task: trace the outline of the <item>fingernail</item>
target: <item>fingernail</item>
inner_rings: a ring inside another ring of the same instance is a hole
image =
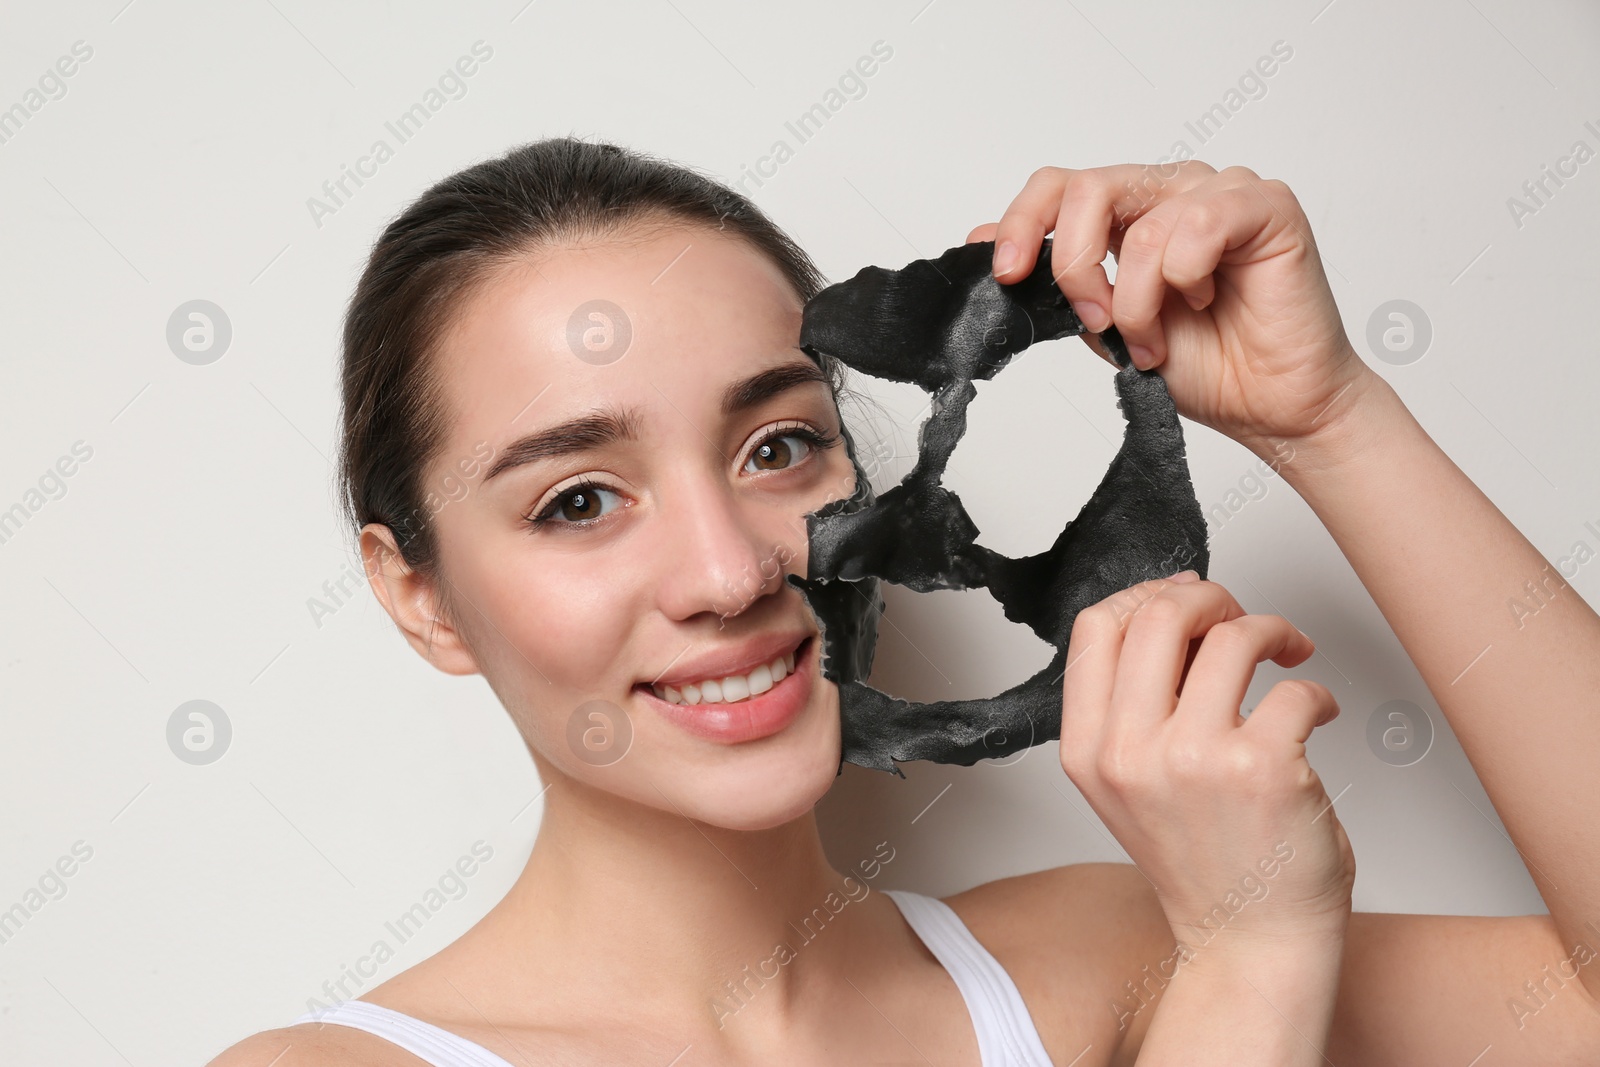
[[[1094,302],[1083,301],[1074,304],[1074,308],[1081,322],[1092,332],[1098,333],[1103,332],[1110,323],[1110,316],[1104,307]]]
[[[993,259],[993,267],[996,277],[1007,273],[1016,265],[1018,254],[1016,246],[1010,241],[1004,241],[997,246]]]
[[[1127,347],[1133,364],[1139,369],[1144,370],[1148,369],[1154,362],[1154,353],[1148,346],[1130,343]]]
[[[1177,583],[1186,583],[1200,580],[1196,571],[1192,569],[1188,569],[1170,576],[1168,580]]]

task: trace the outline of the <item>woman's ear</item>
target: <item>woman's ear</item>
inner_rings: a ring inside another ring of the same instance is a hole
[[[360,549],[369,583],[380,603],[415,650],[438,669],[448,674],[465,675],[480,673],[480,668],[460,632],[450,621],[434,582],[411,568],[402,557],[390,527],[370,522],[360,532]]]

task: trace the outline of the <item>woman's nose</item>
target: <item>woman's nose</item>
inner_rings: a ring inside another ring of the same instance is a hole
[[[762,597],[778,591],[796,553],[791,529],[777,519],[778,510],[743,499],[734,490],[716,485],[679,486],[673,499],[664,503],[656,518],[660,526],[657,548],[661,577],[658,588],[661,610],[674,619],[688,619],[702,612],[714,613],[723,620],[742,613]]]

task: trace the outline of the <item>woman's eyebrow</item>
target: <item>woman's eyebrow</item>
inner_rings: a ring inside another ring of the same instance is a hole
[[[595,450],[613,442],[636,440],[640,416],[636,409],[609,409],[598,409],[548,428],[532,432],[514,441],[501,452],[484,476],[484,484],[508,470],[545,458],[557,457]]]
[[[551,427],[531,432],[504,448],[484,476],[485,484],[504,472],[540,459],[558,457],[595,450],[615,442],[637,440],[642,417],[637,408],[599,408]],[[807,357],[804,362],[794,361],[764,370],[730,384],[723,392],[720,409],[725,418],[737,415],[791,389],[810,383],[828,384],[821,368]]]
[[[797,386],[814,382],[826,384],[828,380],[818,365],[806,357],[804,361],[793,361],[770,368],[728,386],[722,398],[721,411],[724,417],[737,415]]]

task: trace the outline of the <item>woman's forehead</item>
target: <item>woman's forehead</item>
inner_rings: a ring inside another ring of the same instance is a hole
[[[441,341],[438,355],[454,445],[486,439],[493,443],[512,422],[523,428],[601,404],[704,406],[719,398],[727,384],[758,367],[795,356],[802,304],[777,265],[744,241],[704,227],[680,227],[618,242],[599,241],[554,249],[495,272],[464,301]]]

